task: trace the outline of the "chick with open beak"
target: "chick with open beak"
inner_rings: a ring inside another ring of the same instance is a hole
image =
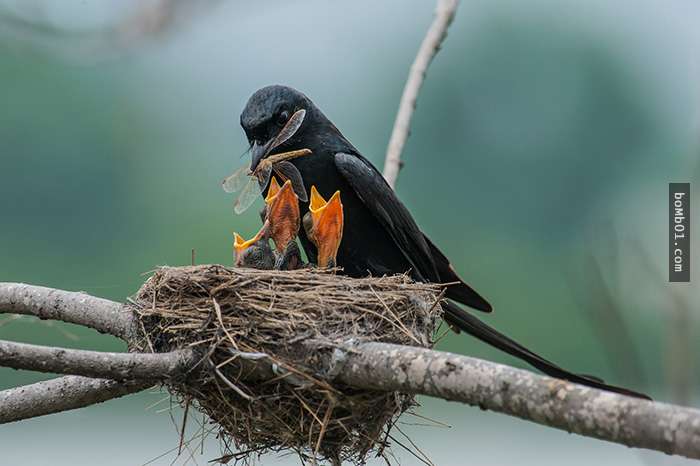
[[[300,226],[299,198],[294,191],[290,180],[285,181],[281,188],[273,175],[265,201],[265,221],[269,226],[269,235],[275,245],[276,253],[275,268],[281,270],[293,270],[302,267],[301,255],[296,239]]]
[[[336,257],[342,238],[344,222],[342,203],[340,197],[340,191],[336,191],[328,201],[320,195],[315,186],[312,186],[308,213],[303,217],[303,225],[308,238],[317,248],[317,265],[322,268],[335,267],[337,262]]]
[[[234,232],[234,262],[237,267],[245,267],[266,270],[270,270],[274,268],[275,264],[275,256],[269,244],[269,225],[266,221],[257,234],[251,239],[247,241],[238,234]]]

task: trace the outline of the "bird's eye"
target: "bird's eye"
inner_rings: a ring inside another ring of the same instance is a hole
[[[289,111],[285,110],[278,115],[278,122],[279,124],[283,124],[287,122],[290,116]]]

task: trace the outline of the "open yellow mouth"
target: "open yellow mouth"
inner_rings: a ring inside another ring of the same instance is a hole
[[[234,237],[234,249],[237,256],[239,255],[254,244],[264,237],[267,229],[267,223],[263,225],[263,226],[253,238],[247,241],[236,232],[233,233]]]
[[[344,223],[343,208],[340,196],[340,191],[336,191],[327,202],[317,190],[315,186],[311,187],[311,196],[309,208],[312,222],[312,234],[310,239],[314,242],[318,250],[317,263],[319,267],[335,266],[337,253],[342,238]]]
[[[291,181],[287,179],[281,188],[274,175],[270,182],[270,186],[265,200],[267,207],[266,219],[270,226],[270,235],[278,251],[284,251],[290,241],[294,240],[297,236],[300,225],[299,199],[293,189]]]
[[[272,203],[280,191],[280,186],[275,176],[272,176],[265,201],[266,204],[269,205]]]

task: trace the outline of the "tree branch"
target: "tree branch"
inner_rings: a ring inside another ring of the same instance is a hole
[[[105,378],[121,381],[134,379],[158,381],[183,374],[197,363],[193,350],[184,350],[155,354],[102,352],[50,347],[5,341],[0,340],[0,365],[11,368],[61,374],[81,375],[86,377]]]
[[[438,0],[435,12],[435,17],[425,36],[410,70],[403,92],[386,154],[383,174],[389,185],[394,188],[400,170],[402,166],[401,157],[402,150],[409,135],[412,116],[416,106],[416,101],[426,75],[427,69],[440,47],[447,34],[447,30],[455,15],[459,0]]]
[[[551,427],[633,447],[643,448],[700,459],[700,410],[633,398],[587,387],[474,358],[420,348],[377,343],[368,343],[357,346],[348,356],[338,378],[352,387],[419,394],[460,402],[517,417]]]
[[[118,303],[79,292],[72,292],[18,283],[0,283],[0,313],[10,313],[35,316],[43,320],[57,320],[80,325],[95,329],[99,332],[109,334],[127,341],[135,334],[136,322],[129,309]]]
[[[75,376],[67,376],[6,390],[0,392],[0,424],[12,422],[84,407],[147,389],[155,384],[151,381],[137,381],[121,382]]]
[[[377,343],[341,346],[319,374],[334,374],[338,381],[355,388],[414,393],[465,403],[578,434],[640,448],[645,448],[700,459],[700,411],[692,409],[623,396],[473,358],[421,348]],[[107,376],[111,378],[145,377],[138,382],[118,382],[80,377],[66,377],[0,392],[0,423],[81,407],[140,390],[153,385],[153,376],[171,377],[187,371],[195,361],[183,354],[121,354],[56,349],[4,342],[0,347],[0,366],[6,366]],[[121,322],[121,329],[133,328],[135,319],[122,305],[80,294],[17,284],[24,289],[22,305],[4,295],[8,293],[17,294],[16,287],[0,284],[0,303],[14,303],[12,307],[36,316],[36,307],[44,309],[51,296],[60,296],[60,312],[43,314],[79,323],[82,319],[65,309],[65,303],[76,302],[86,311],[86,303],[93,302],[97,306],[89,311],[91,325],[114,329],[115,322]],[[254,380],[273,377],[275,373],[268,356],[257,353],[242,353],[238,359],[245,364],[244,378]],[[32,361],[32,357],[48,359],[41,362]],[[21,349],[22,355],[14,354]]]

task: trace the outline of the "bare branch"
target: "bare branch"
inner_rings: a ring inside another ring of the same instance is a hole
[[[137,381],[121,382],[75,376],[66,376],[16,388],[0,391],[0,424],[12,422],[84,407],[147,389],[155,384],[151,381]]]
[[[401,157],[402,150],[409,135],[411,119],[416,106],[416,101],[426,75],[427,69],[440,47],[447,34],[447,30],[453,19],[458,5],[458,0],[438,0],[435,12],[435,17],[425,36],[410,70],[409,75],[402,96],[386,154],[383,174],[389,185],[394,188],[400,170],[402,166]]]
[[[351,386],[359,388],[415,393],[469,404],[578,434],[635,447],[700,459],[700,410],[623,396],[473,358],[419,348],[376,343],[367,343],[359,346],[347,358],[338,378]]]
[[[700,411],[676,406],[623,396],[473,358],[420,348],[377,343],[364,343],[357,345],[347,345],[337,349],[326,367],[320,369],[319,374],[335,374],[338,381],[354,388],[414,393],[465,403],[578,434],[640,448],[645,448],[700,459]],[[99,361],[108,354],[86,351],[66,353],[59,358],[56,350],[23,344],[29,355],[50,357],[47,367],[93,374],[108,374],[108,369],[96,366],[116,364],[115,375],[147,376],[150,380],[122,383],[79,377],[68,377],[0,392],[0,423],[81,407],[140,390],[153,384],[152,377],[145,368],[157,366],[163,375],[174,376],[179,371],[186,371],[188,365],[172,361],[172,354],[138,355],[129,361],[134,367],[126,369],[123,353],[115,355],[115,361]],[[106,321],[114,323],[114,315],[134,319],[120,305],[81,294],[16,285],[36,292],[24,295],[23,309],[35,309],[32,298],[45,302],[48,294],[62,296],[64,302],[93,302],[98,305],[89,314],[107,313]],[[238,359],[241,363],[243,380],[257,380],[274,377],[275,369],[267,355],[259,353],[240,353]],[[37,367],[39,363],[28,361],[21,355],[6,358],[0,350],[0,364]],[[12,285],[1,285],[0,290],[0,303],[11,303],[17,309],[17,303],[2,294],[18,294]],[[93,316],[90,323],[102,322],[97,316]],[[124,328],[132,327],[132,323],[123,323]],[[74,314],[63,312],[62,316]]]
[[[5,341],[0,340],[0,366],[51,373],[78,375],[89,377],[123,380],[135,379],[156,381],[183,374],[188,368],[193,367],[196,361],[193,351],[185,350],[155,354],[102,352],[50,347]]]
[[[0,283],[0,314],[5,313],[32,315],[44,320],[57,320],[80,325],[95,329],[101,333],[109,334],[128,341],[135,332],[135,322],[130,310],[118,303],[78,292],[70,292],[37,286],[18,283]]]

